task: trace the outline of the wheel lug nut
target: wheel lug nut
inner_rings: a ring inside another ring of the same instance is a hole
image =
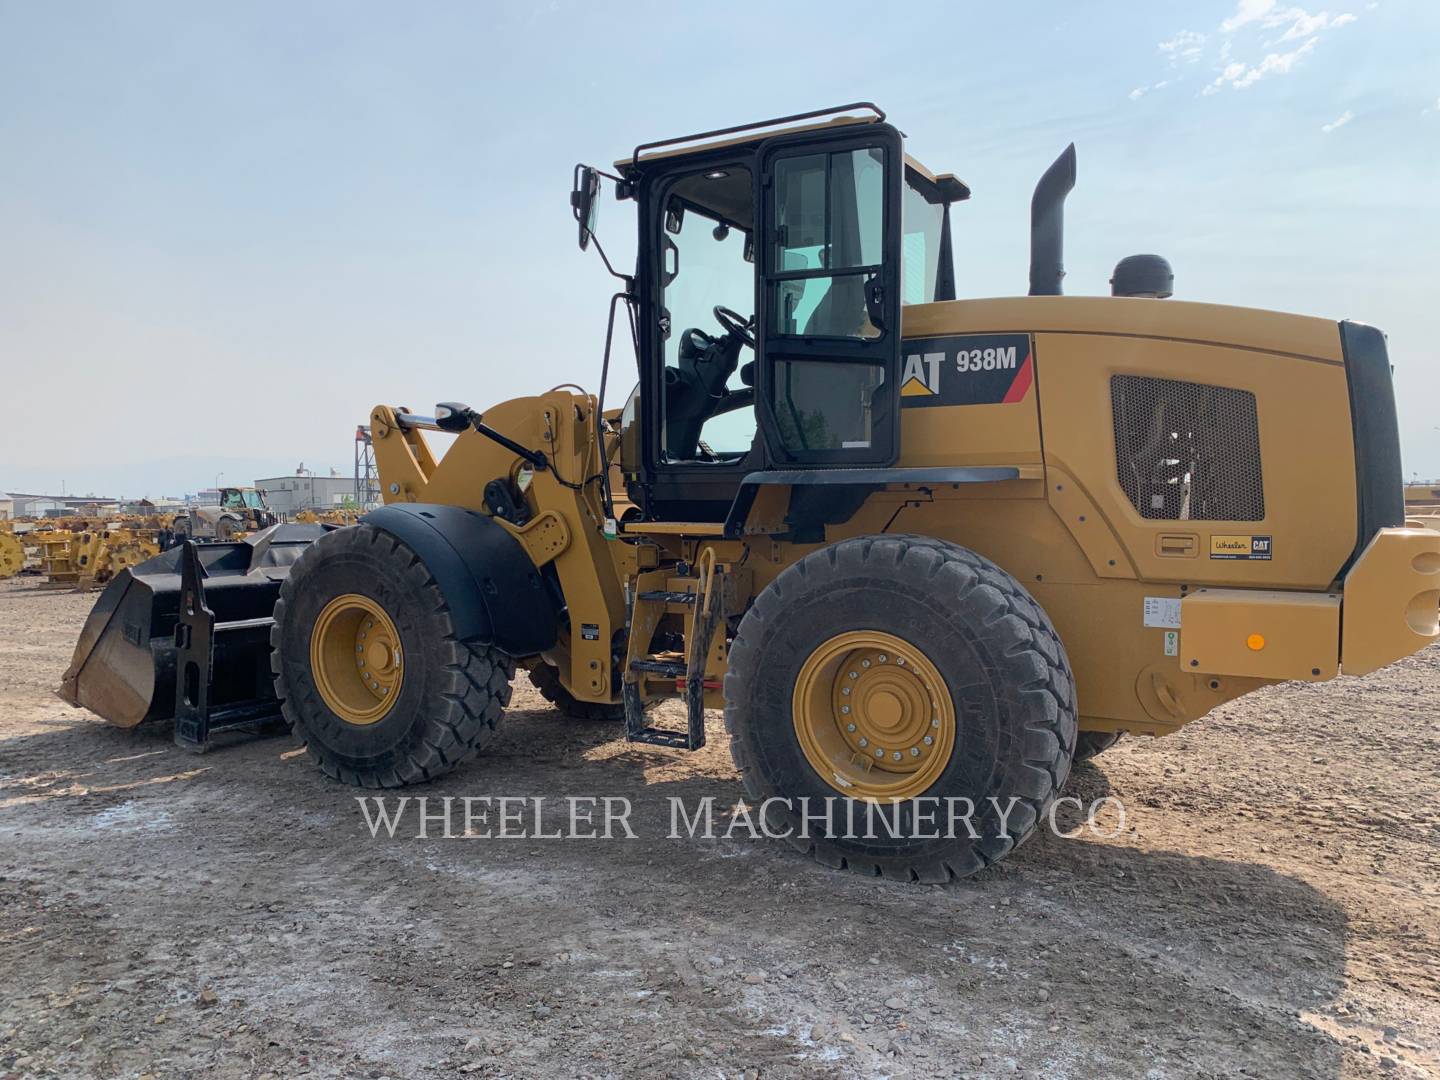
[[[883,664],[887,662],[887,655],[882,653],[878,657],[878,662]]]
[[[851,723],[846,726],[847,732],[854,733],[857,729],[855,723]]]
[[[898,751],[894,751],[892,755],[893,760],[898,761],[902,760],[902,754]]]
[[[841,714],[849,714],[851,710],[849,705],[845,705],[841,707]]]
[[[937,717],[932,720],[932,727],[937,729],[941,726],[940,721]]]
[[[867,659],[862,660],[861,666],[868,669],[871,665],[871,661]]]
[[[933,741],[934,741],[932,736],[926,735],[923,739],[923,743],[927,746],[933,745]]]
[[[875,753],[875,757],[880,758],[884,757],[884,752],[883,748],[877,748],[874,753]]]
[[[868,739],[862,736],[859,740],[859,746],[863,748],[868,747]]]
[[[906,662],[904,657],[897,657],[896,661],[897,665],[903,666]]]
[[[912,757],[918,757],[920,753],[919,747],[913,747],[909,749]]]
[[[853,680],[858,678],[858,673],[855,671],[850,671],[847,677]]]
[[[851,694],[852,691],[850,687],[842,687],[842,694],[847,696]]]

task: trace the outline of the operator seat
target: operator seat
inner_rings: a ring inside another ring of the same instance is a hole
[[[679,343],[676,367],[666,367],[664,375],[665,415],[664,448],[669,461],[691,461],[696,459],[703,425],[717,411],[727,394],[726,383],[737,367],[741,342],[728,335],[714,338],[693,328],[684,331]]]

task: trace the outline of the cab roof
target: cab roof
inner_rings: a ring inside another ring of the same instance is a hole
[[[884,122],[886,113],[867,101],[848,105],[638,145],[631,156],[615,161],[615,168],[627,179],[638,177],[648,163],[668,161],[730,147],[753,145],[772,137],[849,125],[862,125]],[[907,169],[907,179],[932,202],[958,202],[970,197],[970,188],[951,173],[936,173],[907,153],[904,158]]]

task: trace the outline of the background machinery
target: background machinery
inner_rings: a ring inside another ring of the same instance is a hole
[[[612,173],[577,165],[572,200],[582,248],[593,242],[601,187],[636,205],[640,254],[633,275],[617,272],[598,396],[563,388],[477,410],[447,402],[428,417],[378,405],[367,425],[386,504],[350,527],[281,525],[233,544],[185,545],[117,576],[88,620],[60,693],[121,726],[174,716],[178,742],[201,750],[215,728],[284,717],[326,774],[350,784],[388,788],[432,779],[483,748],[501,721],[517,665],[565,712],[622,723],[629,741],[691,750],[705,743],[704,710],[722,708],[740,778],[770,825],[824,864],[928,882],[970,873],[1009,853],[1047,813],[1076,755],[1099,751],[1122,731],[1164,735],[1267,683],[1368,673],[1440,637],[1440,533],[1406,526],[1393,394],[1384,335],[1360,324],[1171,300],[1171,268],[1155,255],[1122,260],[1108,297],[1061,297],[1062,204],[1076,177],[1073,146],[1044,174],[1032,203],[1030,296],[956,300],[950,216],[969,188],[912,160],[879,108],[859,104],[638,146]],[[601,413],[617,323],[633,335],[640,378],[624,409]],[[648,706],[669,698],[683,704],[684,725],[660,726]],[[430,430],[459,433],[441,459],[426,440]],[[879,809],[887,823],[854,831]]]
[[[264,492],[252,487],[220,487],[217,505],[191,506],[186,512],[176,516],[173,526],[176,536],[200,540],[231,541],[244,534],[277,524],[277,517],[269,508]]]
[[[0,525],[0,580],[19,574],[25,565],[26,555],[22,540],[9,527],[9,522]]]
[[[1407,519],[1433,530],[1440,531],[1440,482],[1421,483],[1413,482],[1405,486],[1404,493]]]

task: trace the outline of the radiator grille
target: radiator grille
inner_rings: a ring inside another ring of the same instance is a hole
[[[1117,472],[1121,486],[1141,516],[1152,520],[1257,521],[1264,519],[1265,508],[1256,401],[1253,392],[1217,386],[1141,376],[1117,375],[1111,381]]]

